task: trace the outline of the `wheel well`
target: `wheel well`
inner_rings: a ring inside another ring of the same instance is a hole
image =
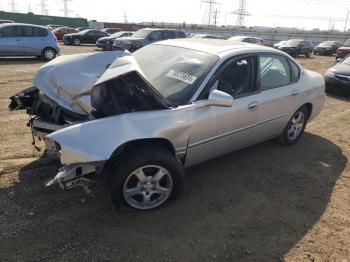
[[[309,117],[311,116],[312,112],[312,104],[311,103],[307,103],[303,105],[308,109]]]
[[[53,50],[56,54],[57,52],[57,50],[55,48],[48,46],[44,48],[43,47],[41,54],[43,54],[46,49],[50,49]]]
[[[159,146],[168,150],[175,156],[175,151],[174,147],[170,141],[166,139],[162,138],[150,138],[148,139],[143,139],[133,140],[125,143],[119,146],[112,154],[110,158],[114,158],[119,156],[130,150],[135,150],[140,147],[151,146]]]

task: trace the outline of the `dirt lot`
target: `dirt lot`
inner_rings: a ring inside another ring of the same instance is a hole
[[[115,211],[102,187],[95,189],[96,197],[92,198],[77,190],[63,192],[58,188],[44,188],[43,183],[54,174],[58,164],[44,158],[32,149],[30,129],[26,127],[27,116],[21,112],[8,112],[7,106],[10,95],[30,85],[36,71],[43,63],[34,59],[0,59],[0,257],[0,261],[284,261],[350,261],[350,165],[348,161],[350,157],[350,94],[331,94],[322,113],[314,122],[309,124],[305,135],[296,146],[283,147],[273,142],[267,142],[208,162],[187,171],[187,185],[183,197],[165,208],[150,212],[138,212],[128,209]],[[323,73],[334,61],[334,57],[299,58],[300,62],[307,68]],[[63,47],[63,54],[95,51],[92,46],[79,47]]]

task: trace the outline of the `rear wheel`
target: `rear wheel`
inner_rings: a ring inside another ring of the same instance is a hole
[[[182,192],[184,184],[184,175],[182,167],[179,162],[171,152],[161,147],[150,146],[142,148],[139,148],[123,155],[118,159],[110,164],[107,171],[108,184],[110,195],[116,207],[120,207],[125,203],[133,208],[141,210],[151,210],[163,206],[171,200],[176,199]]]
[[[56,56],[56,51],[52,48],[46,48],[42,51],[41,56],[41,57],[47,61],[49,61],[55,58]]]
[[[285,128],[283,132],[280,136],[279,139],[282,144],[289,145],[295,144],[300,138],[302,135],[306,126],[309,116],[309,112],[306,106],[303,106],[300,108],[295,112]]]
[[[312,51],[310,50],[306,53],[306,57],[309,57],[307,58],[311,57],[312,53]]]

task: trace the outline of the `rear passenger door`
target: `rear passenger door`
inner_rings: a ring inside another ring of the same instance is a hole
[[[264,54],[259,56],[259,81],[260,97],[259,112],[257,128],[257,132],[262,135],[262,140],[264,140],[277,136],[282,133],[286,125],[300,103],[300,87],[298,83],[300,76],[300,69],[294,62],[285,56],[273,54]]]
[[[20,26],[9,26],[2,28],[0,31],[0,55],[2,56],[17,55],[23,55],[23,52],[22,47],[20,44],[21,41],[20,36]]]
[[[21,42],[22,48],[24,51],[25,55],[31,55],[36,56],[41,55],[42,50],[46,47],[47,43],[46,37],[48,33],[47,29],[29,26],[21,26]]]

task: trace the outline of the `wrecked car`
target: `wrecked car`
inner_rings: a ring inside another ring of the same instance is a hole
[[[11,97],[10,110],[26,109],[31,118],[30,125],[34,136],[45,140],[47,152],[58,154],[62,166],[54,178],[47,182],[47,186],[57,184],[66,189],[81,185],[88,193],[95,177],[104,177],[113,202],[117,207],[126,204],[139,210],[148,210],[160,207],[180,195],[184,185],[184,169],[213,158],[276,137],[285,145],[295,144],[303,134],[306,124],[319,114],[325,102],[325,84],[322,76],[317,73],[305,70],[290,56],[275,49],[242,43],[211,39],[193,39],[169,40],[148,45],[132,54],[123,51],[63,56],[41,67],[34,80],[34,86]]]

